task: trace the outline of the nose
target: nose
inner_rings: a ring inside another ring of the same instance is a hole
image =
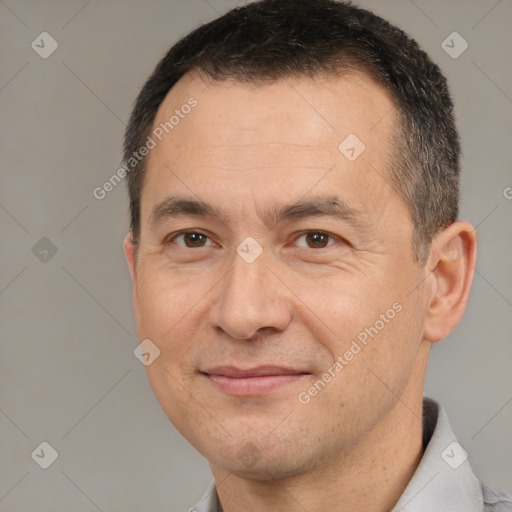
[[[269,260],[264,251],[253,263],[248,263],[237,254],[233,255],[232,268],[216,288],[217,294],[210,308],[209,316],[210,326],[216,330],[223,332],[232,338],[240,340],[250,340],[263,333],[280,332],[285,331],[291,320],[291,307],[292,303],[289,296],[289,291],[269,267]]]

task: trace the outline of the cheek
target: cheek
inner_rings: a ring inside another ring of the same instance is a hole
[[[386,296],[382,302],[374,301],[361,308],[352,308],[353,316],[348,312],[337,324],[347,326],[346,332],[339,331],[339,336],[331,337],[328,342],[333,361],[318,378],[328,384],[317,383],[316,390],[311,387],[303,390],[310,398],[309,411],[331,427],[334,432],[343,431],[348,438],[357,438],[369,429],[396,404],[397,396],[402,396],[414,372],[419,343],[418,328],[412,314],[410,303],[394,302]]]
[[[342,358],[343,371],[338,374],[344,377],[336,380],[344,396],[357,395],[375,386],[386,387],[379,381],[379,377],[394,389],[403,388],[405,382],[409,377],[421,339],[422,319],[418,296],[410,293],[411,287],[404,283],[398,282],[387,274],[379,279],[357,279],[354,275],[321,287],[321,293],[317,288],[308,296],[308,304],[328,327],[328,335],[322,338],[317,337],[326,347],[332,358],[332,363]]]
[[[197,308],[193,306],[200,300],[190,291],[196,289],[161,271],[149,270],[141,275],[138,286],[139,320],[139,332],[142,340],[148,338],[156,344],[160,350],[160,354],[146,369],[147,377],[154,394],[162,409],[169,419],[182,433],[187,431],[182,421],[191,405],[190,396],[188,392],[190,373],[187,363],[191,340],[197,327]]]
[[[194,315],[194,305],[198,300],[192,295],[190,285],[181,284],[170,276],[160,272],[152,272],[142,273],[138,286],[139,327],[140,335],[153,341],[164,351],[167,349],[168,339],[173,341],[174,349],[179,351],[180,341],[184,339],[182,331],[185,325],[189,323],[189,316]]]
[[[323,282],[310,283],[310,287],[297,287],[297,295],[302,298],[313,314],[312,318],[317,318],[311,322],[324,325],[325,331],[329,333],[327,338],[330,350],[333,356],[337,356],[349,348],[350,343],[360,335],[362,340],[370,335],[365,331],[371,328],[378,322],[377,328],[379,332],[387,330],[389,325],[397,315],[393,305],[398,302],[399,294],[393,292],[393,287],[374,278],[370,278],[359,273],[353,274],[342,273],[336,278],[327,279]],[[381,321],[381,314],[386,316]]]

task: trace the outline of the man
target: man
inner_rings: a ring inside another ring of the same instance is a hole
[[[133,297],[138,335],[152,360],[147,366],[148,379],[163,410],[182,435],[210,462],[214,481],[193,511],[454,511],[512,511],[512,498],[492,491],[473,474],[463,448],[457,443],[442,407],[422,395],[430,346],[446,337],[462,317],[472,281],[476,257],[476,234],[473,226],[458,219],[459,145],[446,81],[435,64],[403,32],[363,9],[329,0],[264,0],[232,11],[186,36],[165,55],[140,93],[126,132],[125,148],[130,194],[131,229],[124,246],[133,282]]]

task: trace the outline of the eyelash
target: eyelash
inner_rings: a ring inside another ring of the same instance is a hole
[[[176,233],[167,237],[164,242],[166,245],[174,242],[175,239],[181,236],[188,234],[198,234],[204,236],[210,240],[211,240],[209,236],[199,231],[195,230],[185,230]],[[296,241],[300,238],[309,234],[318,234],[326,236],[337,241],[343,242],[343,239],[337,236],[327,232],[319,230],[308,230],[300,233],[299,232],[298,236],[293,240]],[[309,247],[301,247],[304,248],[312,249],[316,250],[325,249],[333,245],[328,243],[326,247],[315,248]],[[181,245],[175,244],[184,249],[195,249],[192,247],[188,247]],[[202,246],[197,248],[201,249],[209,246]]]

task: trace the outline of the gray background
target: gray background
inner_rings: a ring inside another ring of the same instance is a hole
[[[2,176],[0,219],[2,226],[0,296],[2,331],[0,367],[1,511],[142,511],[185,510],[196,502],[211,477],[206,461],[182,440],[159,408],[147,382],[144,367],[132,354],[137,342],[132,314],[129,277],[122,251],[122,241],[128,227],[127,204],[124,182],[99,202],[91,193],[119,168],[122,133],[133,102],[146,77],[169,46],[194,27],[243,2],[221,0],[111,1],[0,0],[0,87]],[[511,201],[504,196],[512,185],[510,154],[512,115],[512,74],[510,69],[512,8],[511,0],[432,1],[420,0],[358,1],[412,34],[447,74],[455,100],[463,146],[462,217],[478,226],[480,249],[473,291],[464,320],[446,340],[433,347],[426,393],[442,402],[477,474],[490,485],[512,492],[512,343]],[[30,455],[43,440],[49,442],[60,455],[48,469],[39,468]],[[60,47],[44,60],[30,46],[42,31],[49,31]],[[440,45],[455,30],[469,43],[469,48],[455,60]],[[38,242],[46,236],[58,250],[53,256],[48,241]]]

